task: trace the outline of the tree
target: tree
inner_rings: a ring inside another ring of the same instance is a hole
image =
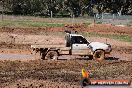
[[[5,8],[13,12],[13,14],[18,14],[29,15],[27,14],[34,15],[50,15],[51,10],[52,11],[54,16],[58,14],[58,13],[62,15],[66,14],[70,14],[71,17],[76,16],[74,17],[83,16],[85,14],[92,16],[95,14],[93,13],[99,13],[99,14],[104,12],[111,13],[117,13],[119,12],[123,14],[132,14],[132,0],[3,0]]]

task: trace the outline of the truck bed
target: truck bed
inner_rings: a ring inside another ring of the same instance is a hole
[[[44,48],[65,48],[65,45],[31,45],[31,48],[39,48],[37,49]]]

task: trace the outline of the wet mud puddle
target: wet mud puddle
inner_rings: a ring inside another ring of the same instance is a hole
[[[18,59],[29,58],[33,58],[33,55],[29,54],[14,54],[8,53],[10,54],[0,53],[0,59],[6,59],[13,58]]]

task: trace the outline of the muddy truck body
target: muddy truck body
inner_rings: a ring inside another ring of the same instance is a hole
[[[66,44],[64,45],[31,45],[31,47],[33,50],[34,51],[39,52],[41,57],[41,59],[58,59],[59,56],[64,55],[73,55],[84,56],[88,56],[90,58],[97,60],[104,60],[105,56],[105,54],[110,54],[110,53],[112,50],[111,46],[112,45],[98,42],[90,42],[85,39],[82,35],[76,34],[71,34],[69,32],[65,38],[66,40]]]

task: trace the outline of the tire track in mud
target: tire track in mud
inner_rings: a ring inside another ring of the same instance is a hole
[[[132,46],[126,46],[122,47],[116,46],[117,47],[113,47],[113,50],[121,53],[132,54]]]
[[[18,61],[14,62],[1,62],[0,60],[0,66],[3,68],[0,68],[2,73],[0,73],[0,77],[4,77],[6,79],[1,78],[0,80],[0,84],[1,82],[4,83],[9,82],[13,83],[13,85],[19,84],[21,87],[23,84],[22,82],[22,84],[15,82],[18,80],[30,79],[35,80],[42,80],[44,81],[49,80],[49,82],[47,83],[54,82],[61,82],[63,86],[66,87],[63,84],[67,83],[71,85],[75,85],[75,86],[79,85],[79,83],[81,79],[81,70],[83,66],[85,69],[90,71],[91,75],[90,77],[93,79],[101,79],[99,78],[106,79],[112,79],[112,77],[114,78],[113,79],[120,77],[122,77],[122,74],[125,74],[125,76],[130,78],[131,76],[131,71],[129,68],[126,72],[126,69],[132,66],[131,62],[125,62],[125,61],[120,63],[120,61],[114,62],[116,63],[110,61],[98,62],[83,60],[78,60],[60,61],[43,61],[35,60],[37,61],[23,62]],[[119,73],[114,75],[112,72],[114,72],[113,71]],[[34,84],[34,86],[36,85],[38,84]],[[114,69],[117,68],[119,69]],[[59,85],[58,83],[57,85]]]
[[[121,60],[119,61],[114,61],[108,62],[103,64],[102,66],[114,65],[123,64],[129,64],[127,63],[132,64],[132,61],[129,61]]]
[[[25,54],[26,55],[27,54],[32,55],[32,52],[33,54],[31,47],[30,49],[30,44],[0,44],[1,45],[0,48],[1,48],[0,51],[1,55],[3,53],[4,54],[8,53],[6,54],[18,54],[19,57],[19,54]],[[108,60],[117,60],[115,59],[119,60],[117,59],[121,60],[132,61],[131,52],[132,54],[132,47],[130,46],[126,46],[122,47],[118,46],[114,46],[113,49],[113,50],[109,56],[111,56],[105,59]],[[71,58],[70,56],[69,58]]]
[[[118,60],[132,61],[132,46],[113,46],[113,49],[111,53],[112,57],[117,58],[118,58]]]
[[[0,84],[3,83],[9,82],[14,83],[11,85],[16,85],[23,87],[23,83],[18,83],[15,81],[22,80],[30,78],[33,80],[41,80],[45,81],[49,80],[46,85],[50,86],[50,83],[59,82],[61,81],[62,83],[62,87],[65,87],[65,83],[69,83],[68,87],[72,87],[69,85],[78,85],[80,81],[81,77],[81,73],[80,72],[83,67],[86,69],[91,71],[91,78],[105,78],[103,79],[110,78],[118,78],[116,77],[125,78],[131,78],[132,80],[131,73],[132,73],[131,69],[127,69],[127,68],[131,68],[132,62],[130,61],[123,61],[107,60],[103,62],[96,62],[89,60],[69,60],[61,61],[63,60],[54,61],[49,61],[35,60],[26,62],[16,61],[0,61],[1,72],[0,75],[1,79],[0,80]],[[0,32],[3,33],[12,33],[22,35],[39,35],[50,30],[50,32],[57,31],[62,31],[65,29],[61,28],[16,28],[4,28],[1,30],[0,28]],[[14,53],[12,54],[19,53],[17,54],[29,53],[31,54],[30,44],[6,44],[6,41],[5,43],[1,43],[0,48],[1,49],[0,52],[5,53]],[[113,47],[113,53],[117,53],[115,56],[115,58],[122,55],[122,53],[125,53],[125,55],[131,54],[131,52],[132,48],[127,46],[123,47],[117,46],[115,47]],[[115,29],[110,30],[106,30],[110,28],[108,27],[107,27],[104,29],[100,29],[104,27],[105,26],[100,26],[98,30],[98,26],[94,27],[90,26],[92,27],[88,29],[85,28],[85,32],[86,31],[98,32],[96,31],[100,32],[111,33],[115,32]],[[128,28],[122,28],[118,30],[118,27],[116,30],[116,33],[120,34],[121,33],[126,34],[130,34],[131,32],[131,28],[127,29]],[[32,83],[28,85],[36,86],[40,84],[32,84]],[[78,30],[81,31],[80,25]],[[58,87],[59,84],[54,84]],[[125,75],[127,77],[125,77],[121,75]],[[4,49],[6,50],[1,50]],[[117,73],[119,74],[114,74]]]

